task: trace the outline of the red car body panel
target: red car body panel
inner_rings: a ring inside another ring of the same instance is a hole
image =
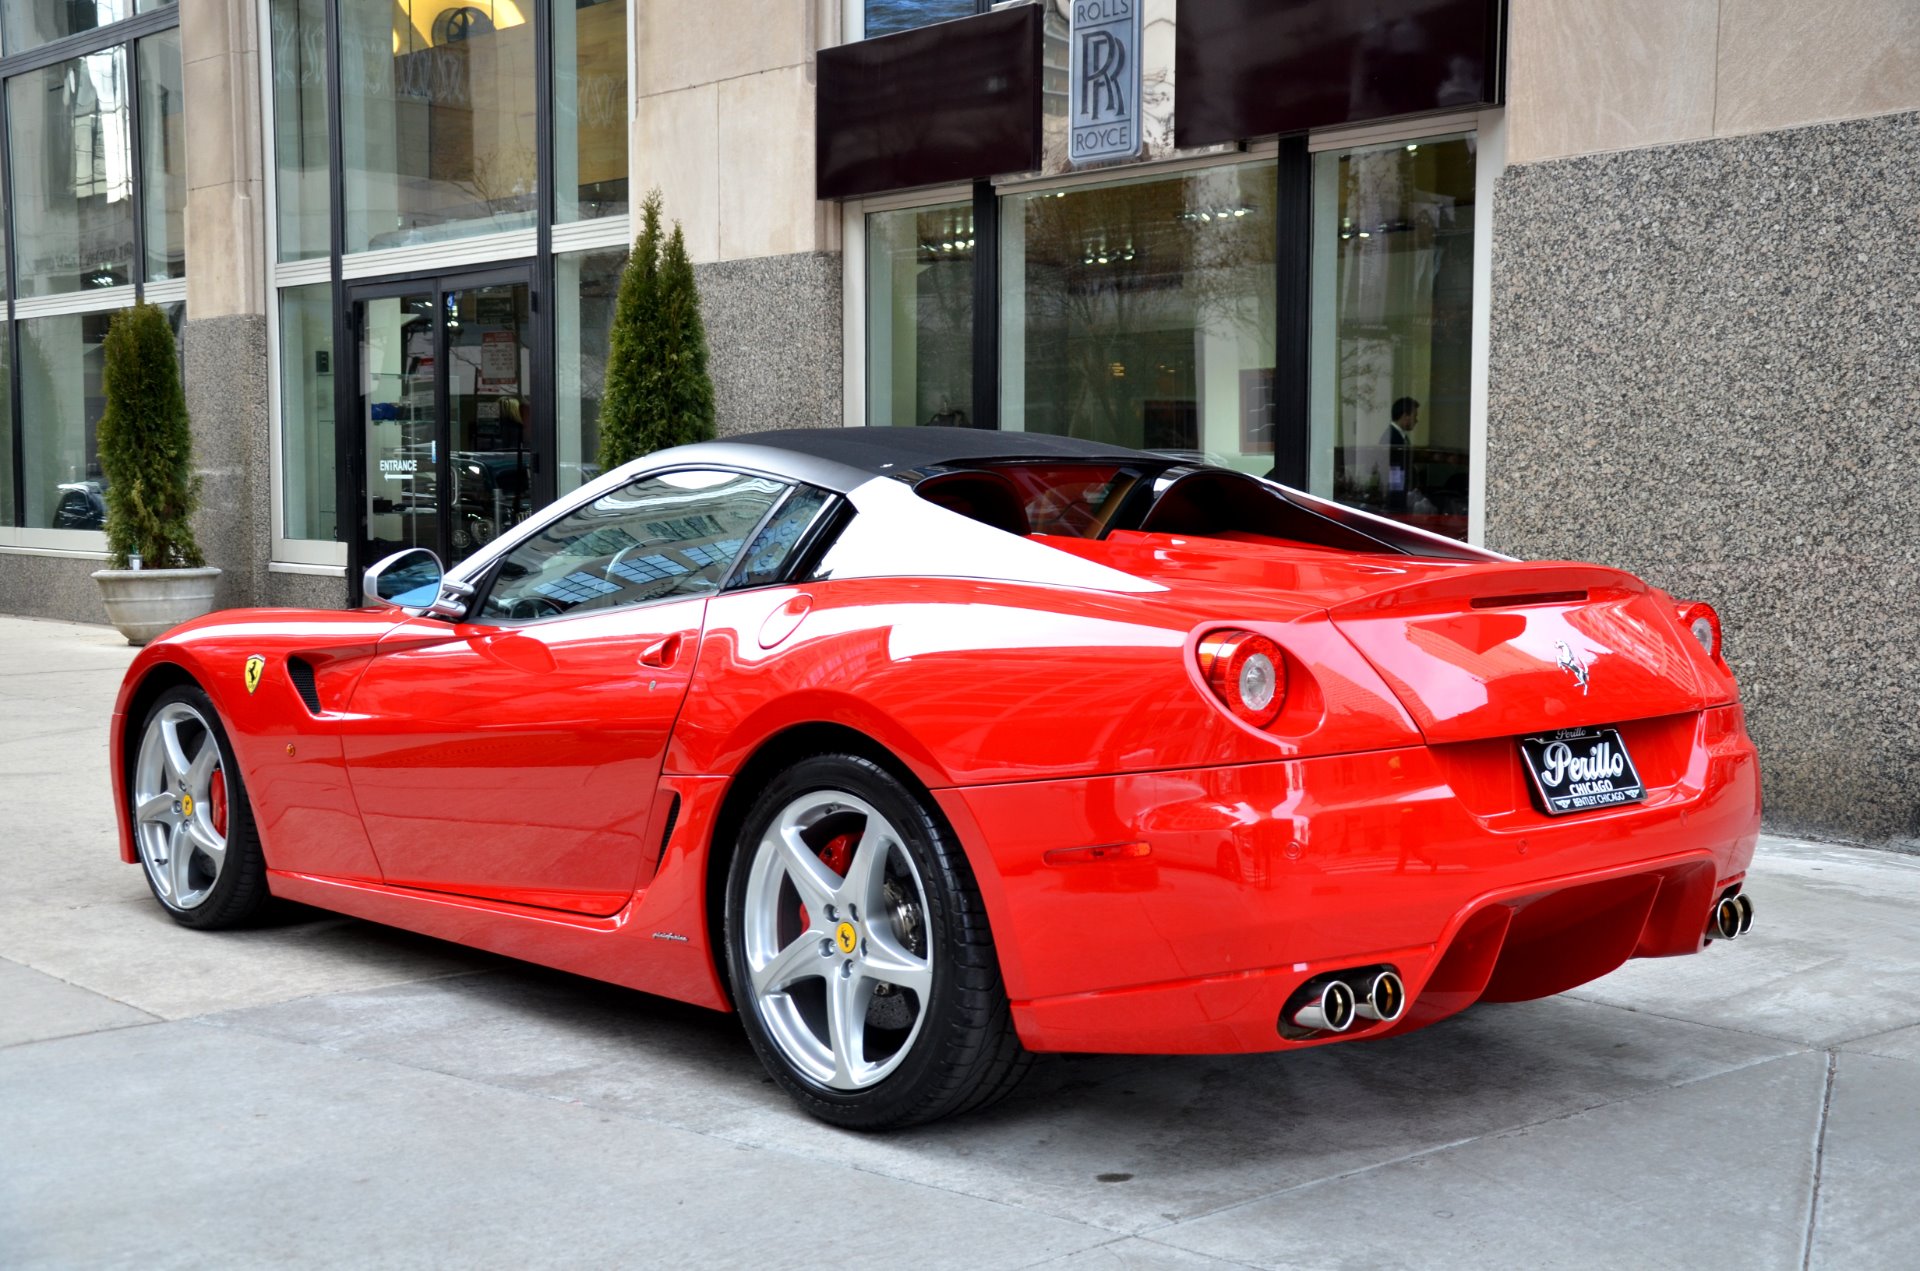
[[[724,1010],[710,885],[723,807],[753,756],[796,729],[831,724],[886,750],[927,789],[973,863],[1022,1041],[1032,1050],[1261,1051],[1308,1045],[1275,1029],[1282,1003],[1315,975],[1365,964],[1397,966],[1412,1003],[1399,1023],[1358,1026],[1343,1038],[1407,1031],[1484,1001],[1563,992],[1634,957],[1697,953],[1713,900],[1743,877],[1758,835],[1759,777],[1731,675],[1681,628],[1673,600],[1626,574],[1589,565],[1367,556],[1232,534],[1200,539],[1120,530],[1106,539],[1008,540],[1123,587],[843,571],[828,578],[509,627],[413,618],[397,611],[222,613],[178,629],[137,656],[119,696],[111,738],[123,859],[134,860],[125,782],[143,703],[172,677],[190,677],[213,697],[244,773],[276,895]],[[1590,725],[1617,727],[1648,791],[1643,803],[1562,818],[1536,810],[1517,753],[1517,735]],[[1255,729],[1223,709],[1199,672],[1199,638],[1226,625],[1269,635],[1285,653],[1288,694],[1275,722]],[[288,659],[311,665],[317,711],[302,702]],[[255,692],[242,679],[250,656],[268,663]]]

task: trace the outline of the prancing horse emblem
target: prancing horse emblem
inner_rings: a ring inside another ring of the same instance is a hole
[[[260,682],[264,668],[264,658],[260,655],[252,655],[246,660],[243,677],[247,693],[252,694],[256,690]]]
[[[1575,654],[1565,641],[1556,641],[1555,647],[1559,655],[1557,665],[1574,677],[1583,695],[1587,695],[1590,675],[1587,665]]]

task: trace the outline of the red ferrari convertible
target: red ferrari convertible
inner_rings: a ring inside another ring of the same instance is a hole
[[[1690,954],[1751,926],[1742,883],[1758,834],[1758,771],[1714,612],[1597,565],[1516,561],[1340,507],[1232,470],[1049,436],[926,428],[772,433],[666,451],[602,476],[444,575],[430,552],[406,551],[369,569],[358,611],[226,611],[175,629],[134,660],[111,722],[122,848],[174,919],[204,929],[243,923],[275,895],[738,1014],[767,1069],[808,1112],[849,1127],[904,1125],[979,1107],[1010,1089],[1034,1051],[1255,1052],[1404,1033],[1485,1002],[1559,994],[1637,957]]]

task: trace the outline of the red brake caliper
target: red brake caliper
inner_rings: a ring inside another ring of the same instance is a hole
[[[223,771],[216,768],[211,777],[209,785],[209,797],[210,805],[209,816],[213,829],[224,838],[227,831],[227,794]]]
[[[834,837],[818,851],[819,858],[837,874],[844,877],[849,867],[858,836],[848,833]],[[810,924],[803,904],[798,911],[801,930],[805,931]]]

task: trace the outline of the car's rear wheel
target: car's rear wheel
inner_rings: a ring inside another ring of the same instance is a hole
[[[268,900],[264,861],[243,780],[218,715],[206,694],[197,687],[183,686],[168,691],[153,704],[145,718],[130,780],[131,816],[137,852],[154,895],[173,918],[185,926],[207,929],[236,926],[253,918]]]
[[[725,943],[734,994],[747,1034],[771,1074],[808,1112],[849,1128],[875,1129],[919,1123],[981,1106],[1010,1091],[1029,1062],[1015,1035],[983,905],[966,860],[942,822],[892,774],[864,757],[834,754],[800,762],[770,783],[749,814],[728,876]]]

